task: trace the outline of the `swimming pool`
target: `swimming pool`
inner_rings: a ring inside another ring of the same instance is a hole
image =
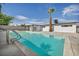
[[[16,40],[17,40],[26,47],[26,46],[38,55],[45,56],[62,56],[63,55],[64,47],[64,38],[56,36],[46,34],[38,33],[33,32],[32,34],[32,32],[20,31],[21,32],[17,32],[19,33],[21,37],[17,37],[17,33],[11,32],[10,31],[10,36],[14,38],[16,38]]]

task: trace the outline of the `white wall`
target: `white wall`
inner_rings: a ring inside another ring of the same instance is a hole
[[[30,26],[30,31],[42,31],[42,28],[44,27],[40,26]]]
[[[49,26],[47,26],[43,28],[43,31],[49,31]]]
[[[67,32],[72,33],[76,33],[76,25],[72,25],[71,27],[63,27],[60,25],[56,26],[55,24],[54,28],[54,32]]]

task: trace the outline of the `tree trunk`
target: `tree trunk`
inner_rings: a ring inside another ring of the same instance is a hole
[[[50,21],[49,28],[49,32],[52,32],[52,16],[50,16]]]

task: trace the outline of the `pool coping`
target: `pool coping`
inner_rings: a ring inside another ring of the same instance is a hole
[[[34,52],[28,48],[22,45],[19,41],[15,41],[14,44],[21,50],[25,57],[26,56],[38,56],[34,53],[36,52]]]

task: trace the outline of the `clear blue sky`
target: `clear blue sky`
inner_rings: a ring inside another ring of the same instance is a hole
[[[52,15],[53,20],[57,18],[59,22],[60,21],[78,21],[79,19],[79,6],[78,8],[79,4],[71,4],[65,3],[67,4],[61,4],[57,3],[56,5],[56,3],[48,4],[33,4],[35,3],[31,4],[33,3],[29,4],[25,3],[26,4],[18,3],[20,4],[9,3],[5,3],[7,4],[3,4],[2,12],[8,15],[14,16],[16,18],[12,20],[14,21],[11,21],[15,24],[21,24],[28,23],[26,24],[33,23],[37,23],[35,22],[39,23],[43,23],[41,22],[46,23],[48,23],[49,19],[48,10],[48,8],[54,8],[55,10],[55,11]]]

